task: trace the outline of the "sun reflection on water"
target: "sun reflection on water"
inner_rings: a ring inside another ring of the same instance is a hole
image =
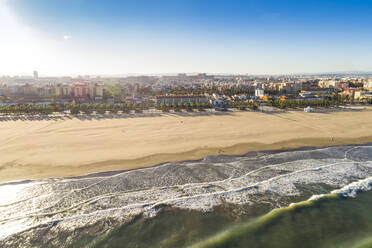
[[[9,209],[13,207],[12,204],[13,204],[30,197],[27,189],[34,184],[32,183],[21,183],[17,184],[6,184],[0,186],[0,239],[7,237],[7,236],[25,229],[28,225],[24,219],[12,219],[14,220],[9,219]]]
[[[0,186],[0,207],[3,206],[5,206],[15,202],[19,199],[21,195],[25,195],[24,194],[23,190],[31,185],[27,184],[16,184],[14,185],[8,185]]]

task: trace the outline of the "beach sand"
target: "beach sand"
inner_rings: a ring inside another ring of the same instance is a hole
[[[70,118],[42,120],[1,120],[0,125],[0,182],[15,180],[78,176],[104,171],[125,170],[149,166],[164,162],[199,159],[205,156],[222,154],[237,155],[252,151],[287,149],[310,146],[325,146],[351,144],[360,144],[372,142],[372,109],[368,109],[361,111],[354,111],[319,113],[306,113],[297,111],[280,113],[240,112],[194,114],[163,114],[152,117],[123,116],[115,118]]]

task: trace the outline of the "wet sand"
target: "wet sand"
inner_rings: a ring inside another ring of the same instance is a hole
[[[55,177],[79,176],[98,172],[118,170],[126,170],[150,166],[163,162],[199,159],[208,155],[227,154],[236,155],[254,151],[297,148],[310,146],[314,147],[353,144],[362,144],[372,142],[372,112],[370,108],[363,111],[356,111],[321,113],[288,112],[282,113],[240,112],[202,115],[194,114],[187,115],[177,114],[168,114],[152,117],[123,117],[108,119],[91,119],[67,118],[43,120],[30,120],[4,121],[0,122],[0,181],[6,181]]]

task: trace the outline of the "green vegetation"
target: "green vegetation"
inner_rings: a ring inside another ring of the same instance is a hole
[[[177,112],[183,111],[192,112],[196,110],[200,112],[205,111],[205,109],[213,107],[211,103],[192,103],[194,102],[187,103],[157,104],[134,104],[127,102],[119,104],[68,104],[62,105],[54,103],[50,105],[24,104],[12,105],[6,105],[0,106],[0,114],[13,115],[32,115],[37,114],[46,115],[58,112],[68,112],[74,115],[79,114],[90,114],[94,113],[103,114],[107,112],[118,114],[119,113],[129,113],[133,111],[136,113],[140,113],[151,108],[154,108],[163,112],[168,112],[172,111]],[[343,104],[353,104],[357,103],[362,104],[372,104],[372,99],[365,99],[361,101],[356,100],[347,96],[342,96],[338,94],[334,94],[331,98],[325,98],[317,100],[299,100],[295,99],[275,98],[273,96],[265,97],[265,101],[268,106],[276,107],[282,109],[290,109],[303,108],[308,106],[315,107],[326,107],[337,106]],[[260,105],[259,101],[241,100],[230,101],[225,104],[227,105],[219,106],[224,109],[228,108],[236,108],[240,110],[257,110]]]
[[[311,101],[301,100],[289,100],[271,99],[269,98],[267,102],[268,105],[282,109],[291,108],[303,108],[308,106],[315,107],[328,107],[332,105],[336,105],[337,103],[323,99],[324,100],[315,100]]]
[[[141,113],[145,109],[147,109],[151,106],[140,104],[123,103],[121,104],[70,104],[60,105],[56,104],[46,105],[33,105],[29,104],[9,105],[0,106],[0,113],[4,114],[21,115],[32,115],[36,114],[45,115],[51,114],[57,112],[68,112],[74,115],[80,114],[91,114],[95,112],[99,114],[104,114],[108,111],[111,113],[117,113],[120,111],[124,113],[130,113],[130,111],[134,111],[137,113]]]
[[[119,96],[123,91],[122,86],[121,88],[120,84],[116,84],[114,85],[107,85],[105,88],[107,92],[108,92],[110,96],[114,97],[115,96]]]

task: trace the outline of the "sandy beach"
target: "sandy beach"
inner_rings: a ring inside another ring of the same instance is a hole
[[[67,118],[43,120],[6,120],[2,119],[0,133],[0,182],[28,179],[79,176],[97,172],[132,169],[149,166],[164,162],[199,159],[208,155],[226,154],[235,155],[253,151],[280,149],[287,149],[308,146],[322,146],[352,144],[360,144],[372,142],[372,112],[370,108],[362,111],[355,111],[320,113],[289,112],[281,113],[243,112],[235,112],[212,114],[163,114],[151,117],[124,116],[111,118]]]

